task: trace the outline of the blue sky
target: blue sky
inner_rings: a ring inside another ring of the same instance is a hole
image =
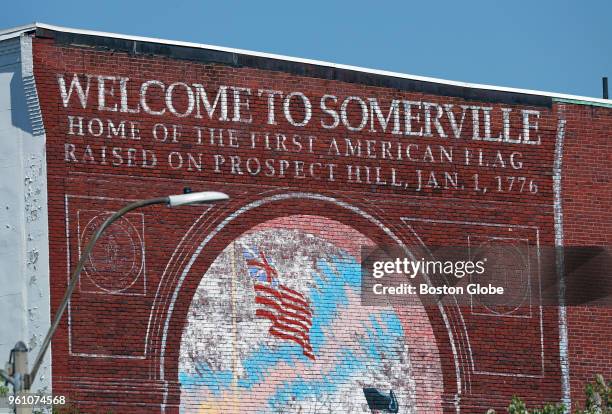
[[[601,76],[612,76],[612,1],[524,0],[502,1],[480,0],[450,1],[332,1],[241,1],[173,0],[169,2],[125,0],[86,1],[80,0],[8,0],[1,9],[0,28],[6,28],[36,21],[72,27],[203,43],[288,55],[453,80],[601,97]]]

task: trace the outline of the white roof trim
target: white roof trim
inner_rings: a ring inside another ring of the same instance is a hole
[[[36,29],[36,25],[34,22],[33,24],[25,25],[7,29],[4,30],[0,30],[0,41],[6,40],[12,38],[19,37],[22,33]]]
[[[500,86],[462,82],[407,74],[382,70],[366,68],[323,61],[307,59],[254,51],[191,42],[177,41],[147,37],[70,28],[42,23],[34,23],[29,25],[21,26],[0,31],[0,41],[20,35],[25,32],[40,28],[61,32],[105,37],[162,44],[220,51],[294,62],[330,67],[347,70],[386,76],[469,88],[542,96],[566,100],[572,100],[603,104],[607,106],[612,105],[612,100],[582,96]]]

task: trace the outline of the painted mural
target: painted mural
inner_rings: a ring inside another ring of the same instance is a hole
[[[328,235],[357,233],[350,228],[316,229],[305,222],[297,225],[277,224],[272,226],[260,226],[234,240],[216,259],[202,279],[191,304],[182,339],[179,364],[182,413],[324,413],[415,412],[415,388],[404,330],[399,317],[391,307],[362,306],[360,300],[359,244],[372,243],[363,236],[335,241]]]

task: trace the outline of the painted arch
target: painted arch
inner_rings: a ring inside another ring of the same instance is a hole
[[[240,208],[229,206],[228,211],[218,211],[213,214],[204,213],[185,236],[169,263],[157,296],[150,323],[151,331],[149,349],[154,358],[149,370],[151,374],[168,383],[163,412],[177,412],[180,405],[182,384],[186,383],[183,347],[165,347],[169,343],[183,343],[184,328],[190,333],[190,311],[194,300],[198,300],[198,288],[209,279],[203,276],[211,269],[215,269],[215,261],[227,254],[227,249],[234,249],[237,239],[265,235],[268,231],[301,233],[299,237],[311,236],[341,257],[351,256],[355,264],[359,259],[354,245],[345,241],[350,240],[387,245],[395,243],[403,246],[415,241],[400,238],[377,218],[348,203],[314,194],[293,193],[276,195],[261,199]],[[462,374],[452,331],[461,331],[461,326],[449,326],[449,319],[444,313],[444,309],[417,308],[413,306],[409,309],[393,309],[393,327],[403,335],[400,348],[405,346],[409,362],[404,365],[411,372],[406,381],[407,385],[401,389],[405,408],[423,412],[455,412],[457,406],[455,402],[462,389]],[[334,238],[334,226],[352,237]],[[319,211],[320,215],[314,216],[301,213]],[[198,248],[188,249],[199,239]],[[318,221],[319,225],[311,225]],[[355,228],[366,231],[359,232]]]

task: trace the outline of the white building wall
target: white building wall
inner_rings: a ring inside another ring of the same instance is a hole
[[[25,342],[31,350],[29,357],[29,363],[31,367],[50,324],[49,263],[46,160],[45,155],[45,135],[32,70],[32,45],[30,36],[22,35],[0,41],[0,363],[3,368],[15,343],[20,340]],[[32,389],[50,392],[51,354],[50,349]]]

